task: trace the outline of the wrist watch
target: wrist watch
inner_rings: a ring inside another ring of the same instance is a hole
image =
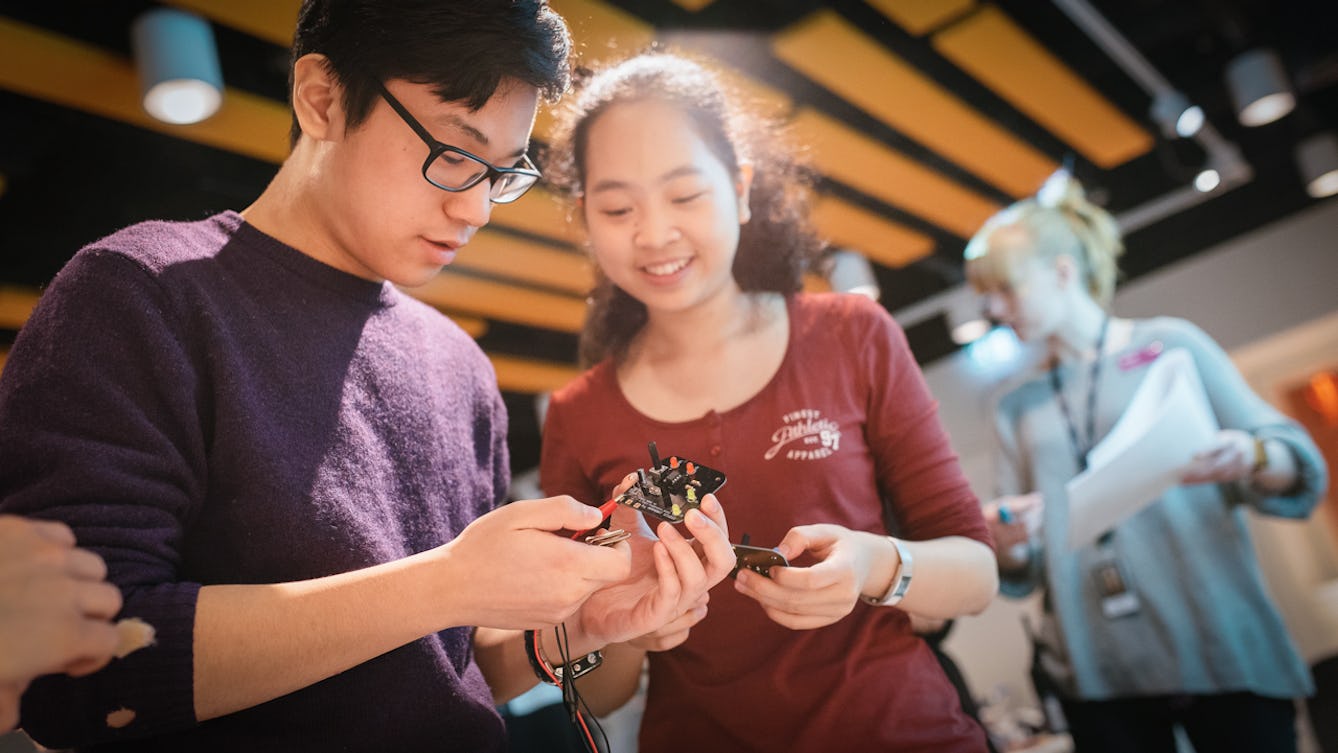
[[[913,571],[913,561],[911,553],[904,543],[896,538],[888,536],[898,553],[900,561],[891,583],[886,593],[879,597],[872,597],[861,594],[860,599],[868,604],[875,606],[893,606],[903,599],[911,583]]]

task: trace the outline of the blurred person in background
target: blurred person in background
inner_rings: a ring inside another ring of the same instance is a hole
[[[1315,445],[1302,428],[1253,393],[1219,345],[1193,323],[1168,316],[1132,321],[1108,313],[1123,244],[1114,218],[1086,199],[1079,183],[1061,171],[1033,198],[1020,201],[989,220],[966,247],[966,277],[982,296],[988,316],[1012,328],[1022,341],[1044,343],[1047,357],[1041,369],[1008,387],[995,406],[997,499],[984,508],[998,547],[1003,594],[1021,596],[1041,587],[1046,625],[1039,650],[1054,659],[1047,666],[1079,753],[1173,753],[1173,725],[1181,725],[1199,753],[1273,753],[1296,750],[1293,699],[1313,692],[1312,680],[1265,588],[1246,526],[1245,511],[1297,519],[1308,517],[1326,488],[1326,468]],[[1069,508],[1065,484],[1086,468],[1088,454],[1124,412],[1155,359],[1180,348],[1191,356],[1219,429],[1182,470],[1179,484],[1081,549],[1068,546]]]

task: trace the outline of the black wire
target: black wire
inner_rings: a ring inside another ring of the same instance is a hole
[[[564,708],[568,711],[571,722],[576,727],[583,746],[591,753],[598,753],[609,750],[609,742],[605,732],[593,713],[576,688],[573,665],[569,652],[569,639],[565,623],[554,627],[555,639],[563,669],[561,688]],[[602,746],[595,742],[590,727],[597,732]],[[583,708],[585,728],[581,729],[582,718],[581,713]]]

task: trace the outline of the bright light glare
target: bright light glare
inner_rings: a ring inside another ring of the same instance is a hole
[[[967,345],[979,339],[988,333],[992,325],[982,317],[961,323],[952,329],[951,336],[954,342],[960,345]]]
[[[1295,105],[1295,96],[1290,92],[1277,92],[1260,98],[1251,103],[1240,111],[1238,119],[1244,126],[1255,127],[1276,121],[1291,112]]]
[[[1323,198],[1338,194],[1338,168],[1323,174],[1315,178],[1307,186],[1307,191],[1310,196],[1314,198]]]
[[[144,95],[144,108],[154,117],[164,122],[179,125],[197,123],[211,116],[218,110],[221,103],[221,94],[217,89],[206,82],[194,79],[175,79],[161,82],[155,85]]]
[[[1211,192],[1219,186],[1221,182],[1221,177],[1219,173],[1216,169],[1208,168],[1200,172],[1194,179],[1194,187],[1199,191],[1205,193]]]
[[[969,364],[979,372],[992,373],[1014,366],[1022,351],[1021,345],[1011,328],[1000,326],[993,329],[963,349]]]
[[[1178,135],[1185,138],[1193,136],[1202,128],[1205,118],[1204,113],[1201,107],[1194,105],[1183,110],[1177,119],[1175,129]]]

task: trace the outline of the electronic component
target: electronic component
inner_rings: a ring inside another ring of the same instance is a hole
[[[649,469],[638,469],[636,483],[617,498],[617,502],[673,523],[681,522],[689,510],[699,507],[704,496],[717,490],[725,483],[725,475],[721,472],[677,456],[671,456],[662,462],[654,441],[647,443],[652,465]]]
[[[746,568],[766,577],[770,577],[770,568],[776,566],[789,566],[787,559],[776,549],[751,546],[748,544],[749,538],[748,534],[744,534],[741,544],[732,545],[736,560],[736,564],[729,576],[734,577],[740,568]]]

